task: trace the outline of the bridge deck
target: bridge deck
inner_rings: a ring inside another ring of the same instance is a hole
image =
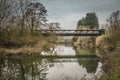
[[[99,29],[101,30],[40,30],[43,35],[56,34],[54,35],[61,36],[97,36],[101,35],[105,33],[103,29]]]

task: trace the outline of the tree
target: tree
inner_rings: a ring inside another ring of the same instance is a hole
[[[5,28],[6,23],[12,12],[12,8],[13,0],[0,0],[0,28],[1,30],[4,26]]]
[[[47,21],[46,17],[47,15],[47,11],[43,5],[39,2],[30,2],[26,10],[25,15],[27,18],[27,22],[29,25],[31,30],[31,34],[33,34],[33,30],[39,28],[39,26],[43,24]]]
[[[98,19],[96,15],[96,13],[87,13],[85,19],[87,27],[88,25],[91,29],[95,28],[98,28],[99,26]]]
[[[0,0],[0,44],[3,42],[5,42],[5,40],[9,40],[9,35],[8,30],[10,22],[9,24],[9,22],[11,15],[12,17],[13,7],[13,0]]]
[[[56,22],[51,23],[47,24],[49,25],[49,30],[55,30],[53,29],[58,30],[60,29],[60,23]]]
[[[28,37],[30,38],[35,36],[31,36],[34,34],[32,33],[39,35],[40,32],[36,31],[37,27],[41,27],[39,26],[44,23],[46,20],[46,18],[47,14],[46,16],[47,11],[43,5],[39,2],[34,1],[30,0],[0,0],[0,46],[9,47],[17,46],[21,46],[28,43],[30,41],[31,44],[31,41],[29,40],[28,42],[27,38],[28,40],[27,36]],[[33,40],[34,43],[35,41],[35,40],[31,39],[32,40]],[[37,42],[37,37],[36,39]]]
[[[87,13],[84,19],[84,16],[80,21],[79,19],[77,27],[85,26],[91,28],[91,29],[96,28],[100,27],[99,26],[98,19],[96,15],[96,13]]]
[[[78,24],[78,28],[80,26],[85,26],[86,24],[85,18],[83,17],[80,21],[79,19],[77,26]]]
[[[41,26],[39,25],[46,24],[44,23],[48,20],[46,18],[47,14],[47,10],[46,10],[44,5],[39,2],[28,0],[17,0],[19,1],[15,1],[15,2],[17,6],[16,8],[15,6],[15,10],[16,14],[15,12],[14,15],[15,19],[14,17],[16,24],[17,22],[17,27],[19,27],[21,29],[20,34],[21,36],[26,34],[27,31],[25,30],[28,29],[28,30],[32,35],[34,31],[33,30],[37,29],[37,28]]]
[[[118,29],[119,27],[120,29],[120,11],[119,10],[117,11],[112,13],[108,20],[107,21],[109,24],[109,28],[113,29],[114,30]]]
[[[110,39],[109,40],[110,44],[113,44],[113,47],[117,47],[115,46],[120,45],[120,11],[119,10],[117,11],[112,13],[108,20],[107,19],[108,24],[107,29],[107,34],[109,35]]]

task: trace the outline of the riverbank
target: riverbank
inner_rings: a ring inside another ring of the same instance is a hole
[[[108,55],[103,58],[103,64],[102,68],[103,70],[103,74],[100,79],[101,80],[120,80],[120,49],[117,49],[113,51],[108,54]]]
[[[51,47],[54,47],[54,43],[50,43],[49,41],[45,40],[40,40],[33,46],[32,46],[28,45],[30,46],[26,45],[22,46],[18,48],[17,47],[9,48],[0,48],[0,54],[28,54],[29,55],[35,53],[40,53],[40,52],[49,50]]]

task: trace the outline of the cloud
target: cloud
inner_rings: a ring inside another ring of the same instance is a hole
[[[85,17],[85,13],[67,13],[69,14],[65,14],[61,16],[60,15],[60,19],[59,17],[57,18],[49,17],[49,21],[52,22],[60,22],[61,24],[61,28],[66,29],[76,29],[76,27],[78,20],[82,18],[84,15]]]
[[[76,25],[76,24],[78,21],[80,19],[85,16],[86,13],[91,12],[96,12],[98,16],[100,23],[101,24],[105,23],[106,18],[114,11],[120,10],[119,9],[120,7],[119,2],[120,4],[120,0],[37,0],[44,4],[45,6],[48,11],[48,18],[50,22],[54,21],[54,22],[56,21],[61,23],[62,28],[66,28],[70,29],[69,28],[73,29]]]

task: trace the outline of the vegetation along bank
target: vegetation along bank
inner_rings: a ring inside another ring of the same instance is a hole
[[[73,44],[74,46],[89,47],[96,47],[98,48],[106,51],[106,53],[102,54],[103,56],[103,60],[102,58],[103,65],[102,70],[103,68],[103,74],[100,78],[100,80],[120,80],[120,66],[119,68],[120,64],[120,12],[119,10],[117,11],[112,13],[108,19],[107,18],[107,23],[103,26],[105,30],[105,34],[97,37],[82,37],[84,36],[77,37],[73,37]],[[85,17],[84,17],[80,20],[78,21],[77,30],[84,29],[92,29],[92,30],[100,28],[99,27],[99,23],[97,18],[96,13],[87,13]]]
[[[0,53],[28,53],[39,52],[45,49],[47,49],[51,47],[53,47],[53,45],[55,42],[57,38],[56,37],[51,35],[47,36],[43,36],[39,30],[43,29],[47,23],[47,11],[44,5],[39,2],[35,1],[25,0],[18,0],[20,1],[12,0],[0,0]]]

